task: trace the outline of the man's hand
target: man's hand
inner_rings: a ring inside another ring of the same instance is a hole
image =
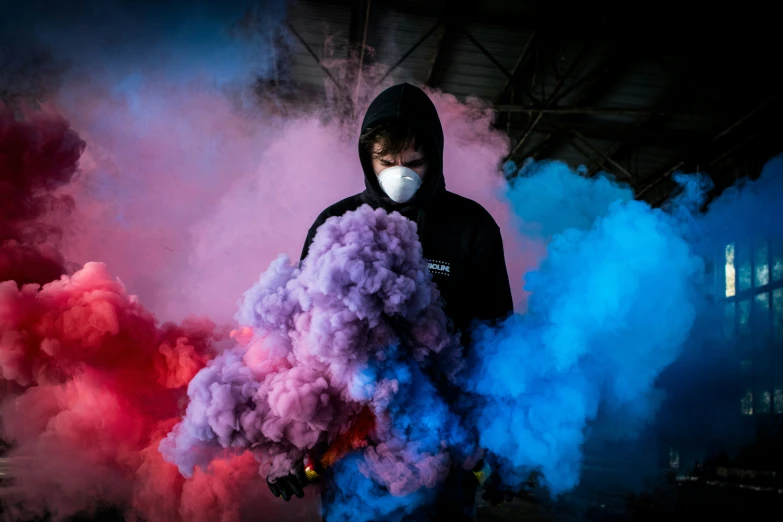
[[[493,506],[498,506],[506,502],[511,502],[515,496],[513,492],[506,489],[494,481],[491,480],[484,484],[484,491],[481,498]]]
[[[527,502],[537,503],[541,503],[541,498],[536,492],[541,486],[543,477],[539,471],[534,471],[529,474],[527,481],[518,488],[512,491],[507,487],[503,485],[501,479],[496,475],[491,475],[483,482],[484,490],[482,498],[493,506],[497,506],[506,502],[510,502],[515,498],[520,498]]]
[[[304,497],[304,489],[309,482],[305,472],[304,462],[300,462],[294,472],[286,476],[277,478],[272,482],[267,478],[267,483],[272,493],[277,497],[281,497],[284,501],[289,501],[294,495],[299,498]]]
[[[473,473],[477,480],[484,490],[481,498],[489,503],[493,506],[497,506],[503,503],[512,501],[514,497],[514,493],[506,488],[502,486],[501,482],[498,476],[493,473],[487,462],[482,459],[474,466]]]

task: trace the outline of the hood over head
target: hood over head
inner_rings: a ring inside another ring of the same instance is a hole
[[[402,121],[411,125],[423,141],[422,145],[428,160],[428,170],[421,186],[414,197],[405,204],[396,204],[382,190],[372,166],[371,155],[359,143],[359,154],[365,177],[365,191],[362,195],[365,200],[373,206],[378,206],[389,209],[395,209],[421,207],[445,191],[445,182],[443,172],[443,155],[444,139],[442,127],[436,108],[428,96],[419,88],[407,83],[403,83],[388,88],[379,94],[369,106],[362,123],[361,130],[362,135],[369,128],[382,122],[395,121]]]

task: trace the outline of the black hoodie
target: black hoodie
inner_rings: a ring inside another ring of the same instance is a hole
[[[384,90],[369,106],[362,124],[362,134],[368,128],[383,121],[401,120],[413,125],[426,142],[422,144],[428,161],[427,174],[415,196],[408,203],[396,204],[384,193],[373,170],[369,153],[359,143],[359,156],[364,172],[366,189],[329,207],[320,214],[308,232],[302,255],[304,260],[318,228],[329,217],[342,215],[363,205],[399,212],[417,223],[420,240],[432,274],[445,302],[445,310],[457,329],[465,330],[474,319],[484,321],[504,318],[512,312],[513,304],[504,256],[502,240],[499,228],[490,214],[478,203],[445,190],[443,168],[443,131],[435,106],[423,91],[409,84],[399,84]]]

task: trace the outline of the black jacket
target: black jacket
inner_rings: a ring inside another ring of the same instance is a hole
[[[465,330],[474,319],[487,321],[504,318],[512,312],[513,304],[500,231],[492,216],[479,203],[446,191],[442,164],[444,140],[440,120],[434,105],[423,91],[409,84],[399,84],[385,90],[370,104],[362,124],[362,132],[372,125],[389,120],[403,120],[414,126],[425,139],[424,148],[428,161],[428,170],[421,187],[412,200],[403,204],[398,204],[389,199],[383,191],[372,168],[370,154],[359,144],[359,156],[364,172],[366,189],[361,193],[347,198],[329,207],[320,214],[309,230],[302,254],[305,258],[318,227],[329,217],[342,215],[363,205],[397,211],[416,222],[425,257],[430,265],[430,270],[445,302],[445,310],[457,329]]]

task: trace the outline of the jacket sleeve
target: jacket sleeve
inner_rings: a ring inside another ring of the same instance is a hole
[[[502,238],[499,227],[495,225],[477,239],[474,267],[475,272],[474,289],[473,295],[475,296],[473,318],[483,321],[503,320],[513,312],[513,299],[511,291],[505,258]]]

